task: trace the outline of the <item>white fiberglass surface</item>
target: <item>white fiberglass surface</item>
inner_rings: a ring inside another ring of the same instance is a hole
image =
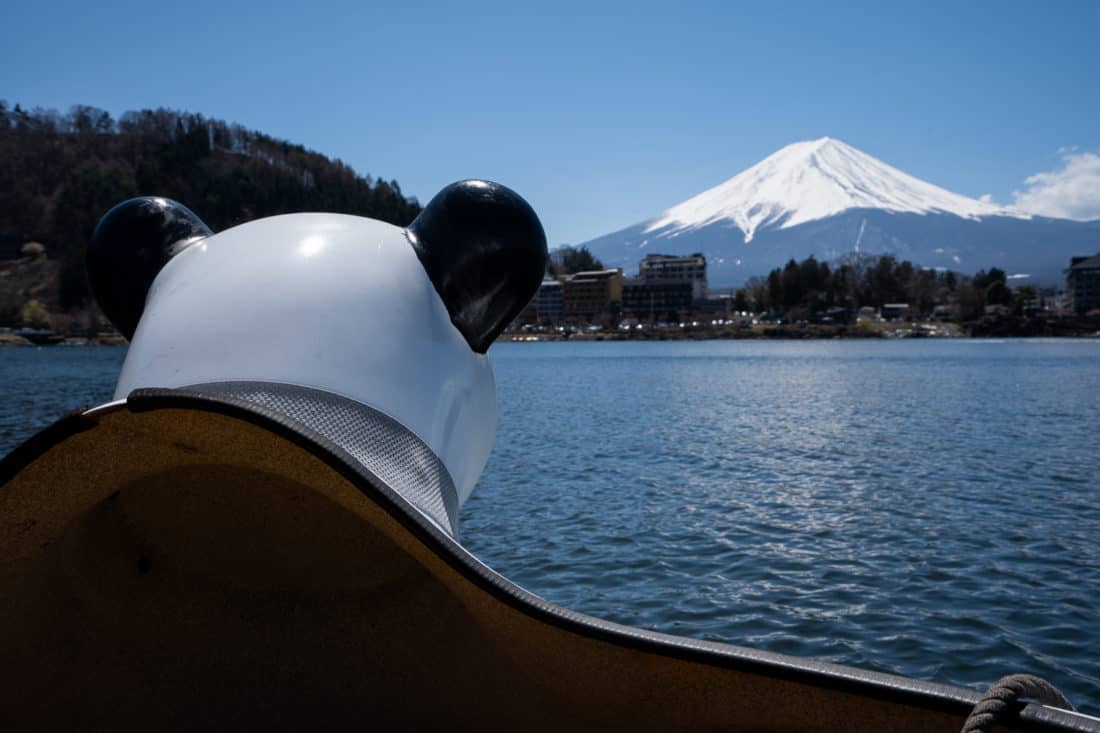
[[[219,233],[190,248],[166,265],[154,282],[115,390],[116,400],[141,387],[180,387],[214,381],[245,380],[281,382],[323,389],[365,403],[393,417],[427,443],[450,471],[462,503],[467,498],[485,465],[492,443],[497,420],[494,374],[488,356],[473,352],[455,326],[401,229],[375,220],[336,214],[293,214],[254,221]]]

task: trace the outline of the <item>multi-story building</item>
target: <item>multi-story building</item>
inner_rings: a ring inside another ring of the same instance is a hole
[[[1100,308],[1100,254],[1090,257],[1072,257],[1070,268],[1066,271],[1067,279],[1067,289],[1070,300],[1070,307],[1079,312]]]
[[[537,324],[539,320],[537,302],[537,297],[533,297],[528,303],[520,312],[513,321],[513,326],[523,326]]]
[[[691,282],[693,300],[701,300],[707,295],[706,257],[698,252],[688,256],[678,256],[655,254],[647,255],[639,265],[639,279],[644,283],[650,284],[676,282]]]
[[[620,268],[593,271],[579,272],[567,278],[563,283],[563,309],[565,317],[579,319],[590,319],[594,317],[613,314],[621,305],[623,274]]]
[[[563,315],[563,283],[557,279],[545,278],[542,282],[535,298],[539,321],[555,321]]]
[[[629,315],[640,320],[659,321],[669,318],[679,318],[693,307],[693,284],[686,280],[678,282],[659,282],[647,283],[638,278],[624,280],[622,288],[622,308],[624,315]]]

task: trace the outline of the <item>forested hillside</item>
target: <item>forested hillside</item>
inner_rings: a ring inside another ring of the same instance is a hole
[[[330,211],[367,216],[406,226],[421,210],[417,201],[404,197],[397,182],[362,176],[343,163],[297,145],[201,115],[163,109],[126,112],[116,120],[104,110],[76,105],[67,113],[38,109],[28,111],[0,100],[0,326],[17,325],[29,299],[39,301],[50,313],[87,312],[91,300],[84,274],[84,253],[95,223],[111,206],[135,195],[159,195],[174,198],[194,210],[215,232],[258,217],[298,211]],[[40,242],[43,248],[26,246],[28,242]]]

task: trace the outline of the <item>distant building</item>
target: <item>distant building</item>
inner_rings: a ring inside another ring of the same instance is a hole
[[[559,280],[547,278],[543,280],[536,296],[537,311],[538,319],[542,321],[555,321],[563,316],[563,284]]]
[[[1070,268],[1066,271],[1067,281],[1067,290],[1071,308],[1079,312],[1100,308],[1100,254],[1090,257],[1072,257]]]
[[[880,313],[882,319],[888,321],[904,319],[908,317],[910,309],[909,303],[889,303],[882,306]]]
[[[733,306],[733,295],[726,293],[712,293],[701,299],[695,299],[692,306],[692,312],[696,315],[702,317],[719,317],[723,319],[729,318],[734,311]]]
[[[623,313],[644,321],[658,321],[666,319],[668,313],[683,313],[692,309],[693,297],[693,284],[687,281],[675,282],[656,282],[648,283],[637,278],[624,280],[622,288],[622,307]]]
[[[537,324],[539,319],[537,304],[537,298],[532,298],[516,317],[513,323],[514,326],[521,326]]]
[[[935,320],[942,321],[947,321],[954,320],[958,314],[958,309],[956,305],[942,304],[934,306],[932,315]]]
[[[837,306],[829,308],[818,315],[817,322],[823,323],[840,324],[847,324],[851,322],[852,318],[852,314],[849,309],[841,306]]]
[[[692,300],[702,300],[706,295],[707,288],[706,267],[706,257],[699,253],[686,256],[678,256],[655,254],[648,254],[639,265],[639,280],[647,284],[688,282],[692,285]]]
[[[563,305],[564,315],[568,318],[583,318],[590,319],[595,316],[610,314],[621,306],[623,275],[621,268],[576,273],[563,281]]]

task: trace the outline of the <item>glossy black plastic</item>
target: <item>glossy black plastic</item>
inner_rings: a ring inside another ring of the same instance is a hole
[[[200,240],[212,235],[211,230],[190,210],[173,200],[159,197],[143,197],[128,200],[116,206],[106,213],[95,229],[87,254],[87,271],[92,291],[103,312],[127,339],[131,339],[143,312],[147,295],[152,282],[166,263],[185,249]]]
[[[545,234],[536,214],[524,199],[506,187],[488,181],[468,180],[449,185],[434,197],[407,229],[408,237],[428,275],[447,308],[452,321],[475,351],[484,353],[503,329],[519,314],[536,292],[544,275],[548,255]]]

